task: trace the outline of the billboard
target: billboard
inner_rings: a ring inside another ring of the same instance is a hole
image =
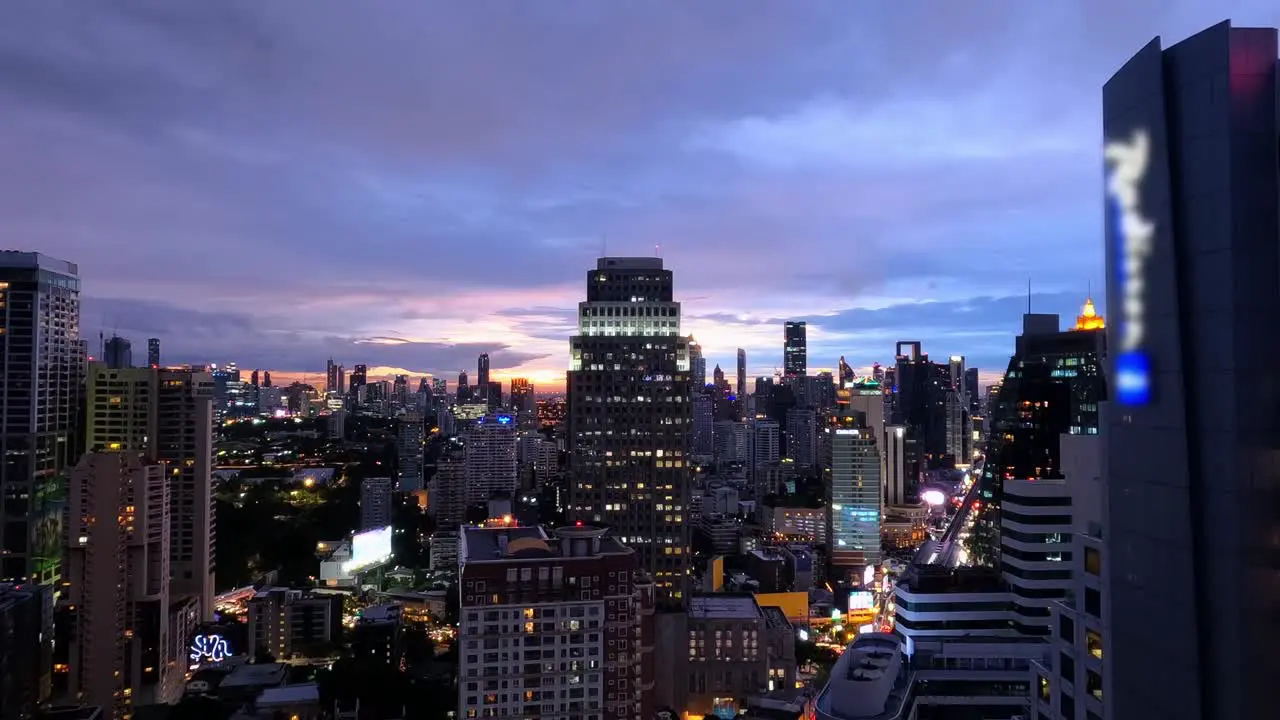
[[[390,526],[360,532],[352,536],[351,544],[351,558],[343,564],[342,569],[343,573],[353,573],[388,562],[391,558],[392,552],[392,530]]]
[[[850,592],[848,600],[848,612],[852,613],[865,611],[873,609],[875,605],[874,596],[871,591],[863,590],[856,590]]]
[[[1141,189],[1150,163],[1151,140],[1147,132],[1141,129],[1134,132],[1131,137],[1108,141],[1103,151],[1107,166],[1108,210],[1117,248],[1117,257],[1111,259],[1123,302],[1120,317],[1120,351],[1115,360],[1114,372],[1117,401],[1126,405],[1143,405],[1150,401],[1152,383],[1150,363],[1144,345],[1145,318],[1146,262],[1152,251],[1156,226],[1145,214],[1142,205]]]

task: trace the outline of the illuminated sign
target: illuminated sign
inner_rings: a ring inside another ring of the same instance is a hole
[[[351,558],[342,564],[342,571],[347,574],[383,564],[390,560],[392,553],[392,528],[388,526],[363,532],[353,535],[351,543]]]
[[[1137,130],[1129,141],[1111,141],[1104,147],[1104,158],[1109,168],[1107,186],[1119,257],[1114,258],[1122,299],[1119,352],[1115,362],[1115,381],[1117,401],[1127,405],[1142,405],[1150,400],[1152,384],[1150,362],[1143,348],[1145,332],[1145,264],[1150,255],[1155,235],[1155,224],[1142,214],[1140,188],[1148,169],[1150,157],[1150,138],[1145,130]]]
[[[944,504],[946,500],[946,497],[944,493],[935,489],[930,489],[921,493],[921,499],[929,505],[936,506]]]
[[[848,612],[851,613],[873,609],[875,605],[873,592],[864,590],[849,592],[848,603]]]
[[[220,635],[198,635],[193,640],[190,650],[190,659],[192,663],[200,663],[205,662],[220,663],[226,660],[230,655],[229,646],[226,640]]]

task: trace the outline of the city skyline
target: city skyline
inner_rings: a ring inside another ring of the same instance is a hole
[[[732,369],[736,347],[747,350],[749,376],[770,375],[781,362],[783,320],[807,321],[811,371],[834,367],[841,354],[857,367],[890,362],[895,340],[920,340],[934,358],[958,353],[991,375],[1003,371],[1032,285],[1032,309],[1074,317],[1090,285],[1102,313],[1100,85],[1130,52],[1157,34],[1179,38],[1230,15],[1242,24],[1277,24],[1277,12],[1259,0],[1217,4],[1140,2],[1055,9],[1004,4],[841,18],[842,3],[814,3],[742,14],[738,2],[660,9],[623,3],[501,8],[481,4],[423,4],[391,18],[306,3],[308,23],[292,22],[299,4],[252,8],[145,2],[132,9],[20,3],[0,36],[0,96],[13,111],[0,118],[0,153],[13,180],[0,197],[0,226],[11,248],[39,251],[79,265],[84,286],[83,338],[117,332],[141,348],[149,336],[161,338],[165,362],[227,362],[270,370],[281,380],[322,376],[324,360],[453,378],[487,351],[496,378],[527,377],[543,388],[563,383],[581,275],[601,255],[661,256],[678,277],[675,293],[710,364]],[[81,31],[94,39],[97,55],[76,50]],[[508,52],[496,60],[483,54],[496,37]],[[379,37],[379,54],[361,43]]]

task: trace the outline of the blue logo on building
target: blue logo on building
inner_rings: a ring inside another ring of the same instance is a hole
[[[1136,351],[1121,354],[1116,358],[1114,366],[1114,385],[1117,402],[1127,405],[1142,405],[1151,401],[1151,373],[1149,360],[1144,352]]]
[[[1151,140],[1145,131],[1139,129],[1130,140],[1109,142],[1103,153],[1109,167],[1107,190],[1110,201],[1107,206],[1113,230],[1116,280],[1122,296],[1120,317],[1118,354],[1115,361],[1113,382],[1116,400],[1123,405],[1143,405],[1151,401],[1153,381],[1150,361],[1145,351],[1146,262],[1150,255],[1155,238],[1155,226],[1143,213],[1141,207],[1141,188],[1149,164]]]

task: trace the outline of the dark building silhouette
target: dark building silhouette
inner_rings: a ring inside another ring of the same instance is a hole
[[[159,338],[149,338],[147,341],[147,361],[148,367],[157,368],[160,366],[160,342]]]
[[[807,330],[805,321],[787,321],[784,326],[784,375],[788,378],[799,378],[807,375]]]
[[[1103,89],[1108,208],[1106,232],[1108,332],[1115,400],[1102,410],[1108,507],[1106,586],[1110,594],[1111,633],[1106,646],[1108,718],[1201,719],[1275,717],[1280,668],[1274,652],[1280,644],[1280,396],[1280,338],[1273,329],[1280,312],[1280,124],[1277,117],[1277,29],[1233,27],[1225,21],[1166,49],[1158,37],[1138,52],[1108,81]]]

